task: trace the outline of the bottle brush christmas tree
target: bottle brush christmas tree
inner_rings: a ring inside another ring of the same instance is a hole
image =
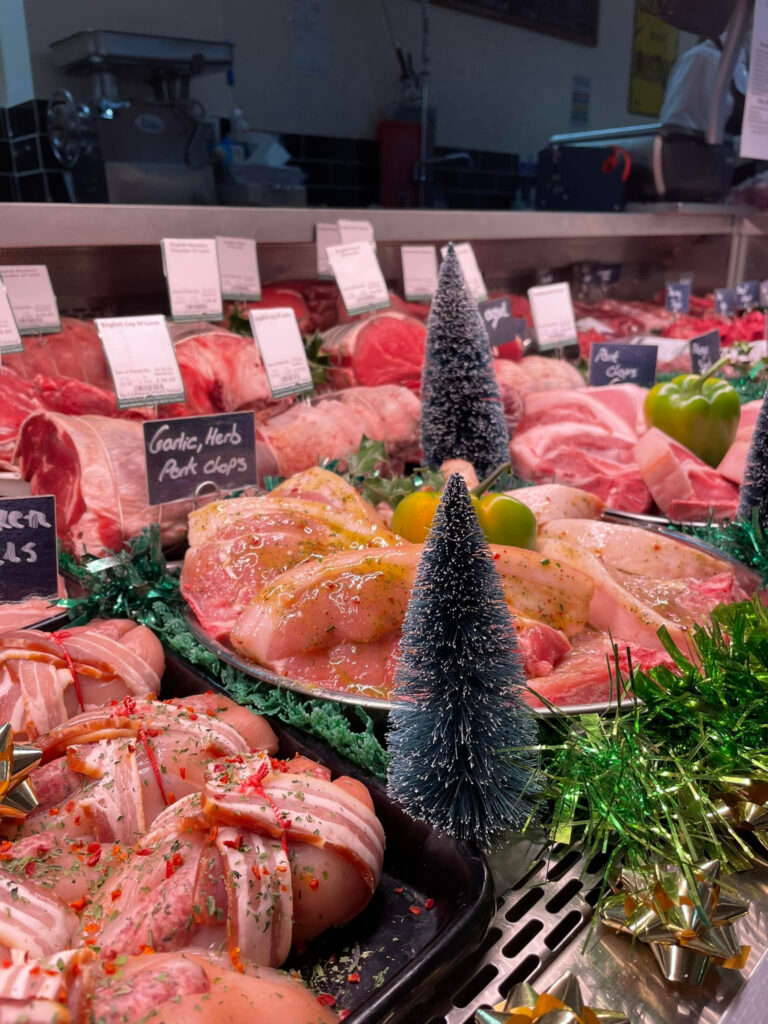
[[[451,242],[442,265],[427,324],[426,352],[422,380],[421,444],[425,463],[436,470],[447,459],[464,459],[472,463],[481,478],[508,460],[509,440],[501,397],[495,376],[488,338],[476,305],[467,291],[459,263]]]
[[[390,715],[389,747],[391,758],[388,776],[389,791],[409,813],[456,837],[473,841],[487,851],[494,847],[509,829],[520,828],[530,814],[536,758],[530,748],[537,742],[534,715],[521,698],[520,687],[525,681],[521,656],[501,583],[462,477],[454,473],[446,485],[421,558],[404,625],[395,684],[398,703]]]
[[[768,392],[765,393],[748,451],[743,481],[740,490],[738,515],[751,522],[756,509],[758,523],[764,534],[768,531]]]

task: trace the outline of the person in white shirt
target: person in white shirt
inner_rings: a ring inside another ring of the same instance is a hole
[[[717,39],[705,39],[678,57],[670,72],[659,120],[664,124],[702,132],[706,132],[711,108],[714,101],[715,85],[725,34]],[[722,116],[721,130],[733,137],[740,135],[748,75],[747,58],[748,48],[742,47],[734,71]]]

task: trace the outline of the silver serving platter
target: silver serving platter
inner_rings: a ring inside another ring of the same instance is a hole
[[[222,661],[231,665],[257,681],[284,688],[306,696],[364,708],[375,717],[385,717],[395,706],[395,702],[388,699],[338,690],[282,676],[240,655],[228,646],[213,639],[204,630],[191,609],[187,607],[184,612],[188,627],[197,640]],[[715,548],[695,538],[688,537],[670,529],[672,525],[669,520],[657,517],[625,513],[608,509],[603,514],[602,519],[641,527],[662,533],[682,543],[712,555],[732,566],[737,580],[742,588],[751,593],[760,588],[762,582],[758,573]],[[616,709],[617,701],[611,700],[596,703],[559,706],[555,710],[544,705],[531,709],[541,716],[553,716],[558,713],[577,714],[605,713]],[[534,692],[536,688],[534,679],[530,688]]]

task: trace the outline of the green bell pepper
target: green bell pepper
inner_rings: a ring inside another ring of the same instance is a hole
[[[735,439],[740,418],[740,400],[737,392],[729,383],[712,375],[729,360],[727,356],[716,362],[705,375],[683,374],[669,382],[656,384],[649,392],[644,403],[645,418],[650,426],[655,426],[687,448],[713,468],[718,465]]]

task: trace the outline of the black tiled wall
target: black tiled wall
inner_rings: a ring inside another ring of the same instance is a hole
[[[510,209],[518,183],[517,172],[518,159],[516,154],[442,147],[435,147],[435,158],[445,157],[455,152],[467,152],[468,159],[446,161],[443,165],[435,164],[432,171],[433,181],[433,198],[435,203],[450,209]]]
[[[56,159],[48,142],[46,126],[46,102],[41,100],[32,100],[9,108],[0,108],[0,201],[45,202],[66,202],[69,198],[61,166]]]
[[[379,146],[377,141],[296,134],[284,134],[281,138],[283,145],[292,155],[292,164],[301,168],[306,174],[307,201],[310,206],[323,205],[341,207],[364,207],[377,204],[379,200]]]

